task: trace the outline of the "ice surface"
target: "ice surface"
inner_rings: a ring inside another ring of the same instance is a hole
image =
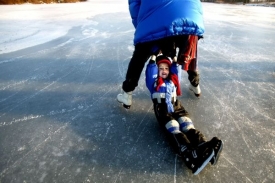
[[[206,30],[204,38],[199,44],[199,66],[201,77],[202,98],[198,99],[188,91],[187,73],[182,73],[182,87],[183,94],[180,98],[192,118],[197,129],[201,130],[209,139],[215,135],[224,140],[224,149],[216,166],[209,165],[196,177],[188,170],[181,160],[170,148],[155,119],[149,94],[144,83],[144,72],[133,96],[133,105],[129,111],[116,102],[116,96],[121,90],[121,86],[133,49],[132,42],[134,31],[128,11],[128,2],[123,0],[93,0],[84,3],[36,5],[29,4],[0,6],[0,166],[0,182],[116,182],[224,182],[274,182],[275,156],[275,56],[274,47],[275,13],[274,8],[237,5],[230,5],[203,3]]]

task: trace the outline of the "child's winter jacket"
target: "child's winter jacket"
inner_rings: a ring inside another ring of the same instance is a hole
[[[176,100],[177,95],[176,90],[175,84],[170,80],[164,80],[164,82],[160,87],[158,91],[156,91],[156,87],[157,83],[156,84],[158,73],[158,67],[156,63],[152,61],[150,61],[147,66],[146,69],[146,85],[149,90],[151,94],[151,98],[154,102],[161,103],[163,102],[167,104],[167,109],[169,113],[174,112],[173,104]],[[173,62],[170,68],[170,74],[172,74],[172,73],[177,75],[178,73],[177,67],[177,63]]]

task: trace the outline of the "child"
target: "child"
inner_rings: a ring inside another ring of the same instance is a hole
[[[207,165],[209,161],[213,164],[215,164],[222,148],[222,141],[215,136],[211,141],[207,142],[203,134],[199,131],[195,129],[191,119],[188,117],[188,113],[181,104],[181,103],[176,97],[181,94],[177,73],[178,75],[176,59],[176,56],[172,64],[169,58],[162,55],[157,57],[153,55],[146,68],[146,85],[151,94],[151,98],[154,104],[154,111],[157,119],[160,125],[168,135],[169,138],[173,145],[177,150],[177,152],[183,159],[188,168],[192,170],[192,173],[196,175]]]

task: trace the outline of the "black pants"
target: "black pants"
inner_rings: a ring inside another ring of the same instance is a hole
[[[154,104],[154,109],[155,115],[157,119],[160,124],[160,126],[165,127],[166,124],[170,121],[174,119],[174,120],[178,120],[179,118],[184,116],[188,116],[188,113],[182,105],[180,101],[178,100],[177,100],[173,103],[174,111],[173,113],[168,113],[167,108],[167,106],[164,100],[162,103],[158,103],[156,99],[153,100]]]
[[[149,42],[147,43],[141,43],[136,45],[134,50],[133,55],[129,63],[125,81],[123,83],[122,88],[125,92],[129,92],[134,90],[138,85],[138,82],[143,69],[146,62],[152,54],[151,51],[152,46],[153,48],[154,42]]]
[[[153,54],[151,50],[154,45],[157,45],[162,51],[164,55],[168,56],[172,56],[175,52],[176,47],[178,47],[180,52],[184,50],[185,50],[187,39],[188,41],[188,35],[179,35],[181,36],[176,36],[164,38],[159,40],[144,43],[140,43],[136,45],[131,59],[129,63],[126,75],[125,81],[123,82],[122,89],[126,92],[134,91],[134,89],[138,86],[138,82],[143,69],[145,64],[151,55]],[[190,82],[193,86],[197,86],[199,83],[199,75],[197,70],[188,70],[188,78]]]
[[[187,116],[189,116],[188,112],[184,108],[179,100],[176,100],[174,104],[173,102],[174,112],[172,113],[168,113],[166,104],[164,102],[160,103],[157,103],[157,100],[153,100],[154,104],[154,109],[155,115],[158,121],[160,126],[164,132],[172,146],[175,150],[178,150],[179,146],[184,145],[190,148],[193,148],[204,142],[206,142],[206,138],[205,137],[199,130],[195,129],[191,129],[184,133],[183,132],[179,134],[176,135],[169,132],[166,128],[166,124],[173,119],[177,121],[180,117]]]

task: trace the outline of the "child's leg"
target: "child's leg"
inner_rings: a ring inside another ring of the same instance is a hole
[[[161,103],[157,103],[155,100],[154,105],[154,109],[155,115],[162,129],[164,130],[168,137],[174,149],[176,149],[177,153],[180,154],[181,154],[180,148],[181,149],[185,149],[190,143],[188,139],[186,137],[180,130],[180,126],[178,122],[167,112],[167,108],[166,104]]]
[[[185,134],[188,139],[190,143],[193,147],[203,146],[207,146],[208,147],[213,148],[215,156],[214,154],[214,156],[210,161],[212,165],[215,165],[217,162],[223,147],[223,143],[219,138],[215,137],[213,137],[208,143],[205,137],[199,130],[195,129],[193,124],[190,118],[183,116],[184,117],[180,117],[178,120],[180,124],[180,130]]]
[[[167,122],[165,126],[165,127],[170,135],[174,145],[178,150],[179,155],[183,158],[183,160],[188,168],[192,170],[193,174],[198,174],[208,163],[212,158],[213,160],[214,152],[212,148],[213,147],[203,146],[191,147],[191,144],[185,134],[180,131],[180,127],[179,123],[175,120],[170,120],[172,121]]]
[[[185,116],[183,116],[178,119],[178,120],[180,124],[180,129],[187,137],[192,145],[195,147],[204,142],[206,142],[206,138],[205,137],[199,130],[195,129],[195,128],[192,121],[189,117]]]
[[[200,131],[195,129],[193,124],[190,118],[183,116],[184,117],[180,117],[178,120],[180,123],[180,130],[185,134],[188,139],[190,143],[193,147],[204,146],[206,146],[210,148],[213,148],[214,152],[214,156],[213,157],[210,161],[212,165],[214,165],[216,164],[218,160],[223,147],[223,141],[216,137],[213,137],[208,143],[205,137]]]
[[[196,129],[191,129],[189,130],[185,133],[187,137],[191,139],[190,141],[192,141],[192,144],[196,146],[197,146],[205,142],[207,142],[207,140],[205,136],[201,133],[202,132]]]
[[[166,131],[167,130],[169,138],[171,139],[172,144],[174,147],[174,149],[177,149],[178,154],[181,155],[186,149],[191,147],[190,143],[188,139],[185,134],[184,134],[180,131],[180,127],[179,123],[175,120],[174,119],[169,121],[168,121],[165,126]]]
[[[190,142],[190,144],[194,147],[202,146],[206,146],[212,148],[213,148],[215,156],[214,154],[214,156],[210,161],[212,165],[215,165],[217,162],[223,147],[223,141],[216,137],[214,137],[209,141],[207,141],[205,137],[199,130],[195,129],[193,124],[190,118],[183,116],[184,117],[180,117],[178,120],[180,123],[180,129],[186,136]]]
[[[223,147],[223,142],[219,139],[216,137],[212,138],[208,143],[205,137],[199,130],[195,129],[194,125],[192,121],[188,116],[188,113],[181,104],[180,101],[177,100],[174,105],[174,107],[175,111],[173,116],[178,119],[177,121],[179,122],[180,126],[180,131],[183,132],[190,143],[190,146],[194,148],[201,146],[201,147],[204,146],[215,149],[214,150],[214,156],[211,160],[211,164],[216,164]]]
[[[200,143],[205,142],[206,142],[206,140],[204,136],[199,130],[195,129],[194,125],[192,121],[188,116],[189,116],[188,112],[184,108],[179,100],[177,100],[174,105],[174,110],[173,117],[177,120],[180,125],[180,131],[184,133],[192,145],[194,147],[198,146]]]
[[[180,126],[179,122],[174,119],[170,113],[167,113],[167,106],[162,104],[156,103],[155,101],[154,106],[154,111],[157,118],[161,127],[165,130],[166,134],[167,134],[172,146],[174,147],[179,155],[182,156],[183,160],[189,169],[193,170],[192,171],[195,175],[199,173],[207,164],[213,157],[214,156],[214,152],[212,148],[207,146],[196,147],[192,147],[192,146],[189,140],[185,134],[180,131]],[[177,107],[177,105],[182,106],[179,104],[181,103],[176,101],[175,106],[174,106],[176,110],[177,111],[181,114],[187,114],[187,111],[182,107]]]

